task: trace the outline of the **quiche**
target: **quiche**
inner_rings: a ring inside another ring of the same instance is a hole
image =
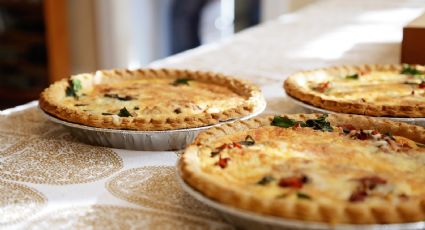
[[[185,182],[206,196],[227,205],[265,215],[270,215],[288,219],[335,224],[371,224],[415,222],[425,220],[425,128],[403,123],[357,115],[337,114],[328,115],[314,114],[285,115],[261,117],[225,125],[205,131],[198,136],[194,143],[187,147],[179,163],[179,169]]]
[[[284,83],[284,88],[287,94],[292,97],[312,105],[318,107],[336,112],[374,116],[405,117],[425,117],[425,66],[403,64],[405,65],[373,65],[351,66],[335,67],[331,68],[300,72],[289,77]]]
[[[223,121],[240,118],[253,113],[265,106],[265,101],[259,89],[249,83],[224,75],[207,72],[171,69],[139,69],[137,70],[118,70],[98,71],[94,73],[80,74],[54,83],[42,92],[39,100],[39,104],[42,110],[63,120],[89,126],[116,129],[126,129],[148,131],[184,129],[211,125]]]

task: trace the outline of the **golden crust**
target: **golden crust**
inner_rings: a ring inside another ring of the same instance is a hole
[[[224,87],[240,97],[243,102],[218,112],[209,112],[206,110],[200,113],[195,114],[185,113],[172,115],[162,114],[147,114],[130,117],[123,117],[98,114],[83,110],[77,107],[64,104],[65,92],[69,84],[67,79],[56,82],[42,92],[39,99],[40,108],[46,112],[64,120],[85,125],[96,127],[118,129],[125,129],[149,131],[156,130],[169,130],[198,127],[215,124],[219,122],[242,117],[250,114],[264,106],[265,101],[259,89],[247,82],[219,74],[207,72],[172,69],[152,69],[122,70],[118,70],[99,71],[92,73],[76,75],[71,77],[79,79],[83,82],[83,86],[88,85],[90,86],[102,83],[107,83],[118,82],[126,80],[151,79],[170,79],[174,80],[183,77],[192,79],[197,81]]]
[[[263,214],[298,220],[324,222],[332,224],[365,224],[388,223],[401,223],[419,221],[425,219],[425,200],[423,196],[400,203],[385,202],[381,203],[374,203],[362,202],[358,203],[344,202],[319,203],[313,200],[295,199],[263,199],[243,189],[238,189],[222,181],[218,182],[202,170],[199,151],[202,146],[208,146],[212,140],[241,131],[246,131],[270,125],[273,116],[255,118],[245,121],[239,121],[231,124],[227,124],[207,130],[201,133],[191,145],[187,147],[179,164],[182,177],[187,183],[207,196],[222,203],[239,208]],[[331,114],[327,120],[334,126],[351,124],[358,129],[372,128],[382,132],[391,132],[395,135],[406,137],[419,143],[425,143],[425,128],[387,120],[355,115]],[[316,119],[320,114],[295,114],[293,115],[281,115],[297,120]]]
[[[323,72],[327,74],[344,75],[348,75],[354,72],[386,71],[393,71],[398,73],[402,70],[402,65],[395,64],[391,65],[366,65],[352,66],[347,66],[335,67],[299,72],[289,77],[284,83],[284,88],[287,94],[306,103],[325,109],[336,112],[373,116],[405,117],[425,117],[425,103],[413,105],[402,104],[398,105],[393,105],[377,104],[372,102],[368,102],[347,100],[340,98],[331,98],[322,94],[314,93],[309,89],[300,86],[296,79],[302,78],[319,72]],[[365,90],[364,93],[368,93]]]

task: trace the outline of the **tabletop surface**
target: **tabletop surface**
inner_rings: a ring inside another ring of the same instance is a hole
[[[78,142],[64,127],[50,122],[38,111],[36,101],[28,104],[0,112],[0,228],[47,229],[91,228],[100,229],[182,229],[233,229],[218,213],[193,199],[181,190],[175,178],[175,164],[179,154],[175,152],[144,152],[91,146]],[[303,112],[302,108],[287,100],[282,88],[283,81],[288,75],[297,71],[345,64],[380,63],[399,63],[402,26],[424,12],[425,0],[376,0],[353,0],[349,1],[325,0],[314,4],[301,10],[242,32],[227,40],[198,48],[152,63],[150,67],[167,67],[209,70],[233,75],[260,85],[268,103],[266,114]]]

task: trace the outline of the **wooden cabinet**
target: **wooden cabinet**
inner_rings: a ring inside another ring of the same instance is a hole
[[[66,0],[0,0],[0,109],[15,106],[38,98],[39,93],[51,82],[69,75],[69,57],[68,32],[66,8]]]

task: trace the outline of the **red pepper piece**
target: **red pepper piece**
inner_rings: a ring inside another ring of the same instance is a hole
[[[239,143],[234,142],[233,145],[233,147],[240,148],[242,148],[241,144]]]
[[[225,149],[239,148],[240,150],[242,147],[242,145],[240,143],[234,142],[230,144],[228,144],[226,143],[214,149],[211,153],[211,157],[215,157],[216,155],[221,154],[221,152]]]
[[[318,87],[313,88],[319,92],[323,93],[324,92],[329,88],[329,82],[323,82],[321,83],[320,83],[316,86]]]
[[[356,130],[356,129],[353,125],[349,124],[344,125],[340,126],[340,127],[347,129],[351,131],[352,130]]]
[[[214,149],[211,153],[211,157],[215,157],[217,155],[221,153],[221,151],[225,149],[226,147],[227,149],[228,144],[222,144],[222,145]]]
[[[365,200],[365,199],[367,196],[368,195],[366,191],[358,190],[353,193],[352,194],[349,199],[350,202],[357,202]]]
[[[294,129],[299,128],[301,128],[301,124],[302,123],[298,122],[293,126]]]
[[[307,182],[307,179],[303,179],[307,177],[298,177],[292,176],[294,177],[288,177],[280,179],[279,184],[279,186],[284,187],[298,188],[302,188],[304,183]]]
[[[379,133],[377,130],[373,130],[372,133],[372,135],[380,134]]]
[[[417,86],[421,89],[425,88],[425,81],[423,81]]]
[[[228,148],[228,144],[226,143],[224,144],[222,144],[222,145],[218,147],[218,149],[222,150],[226,148]]]
[[[386,180],[381,178],[377,176],[371,176],[367,177],[364,177],[357,180],[361,183],[360,184],[357,188],[351,195],[349,199],[350,202],[357,202],[365,200],[368,195],[368,191],[373,190],[378,185],[386,184],[387,182]]]
[[[368,134],[363,132],[364,131],[361,131],[356,135],[357,139],[361,140],[365,140],[369,139],[369,135]]]
[[[226,168],[229,160],[231,159],[227,157],[228,158],[222,158],[220,157],[218,162],[216,164],[222,168]]]
[[[386,184],[387,182],[386,180],[381,178],[377,176],[372,176],[368,177],[364,177],[359,179],[360,182],[363,187],[363,188],[371,190],[375,188],[378,185]]]

